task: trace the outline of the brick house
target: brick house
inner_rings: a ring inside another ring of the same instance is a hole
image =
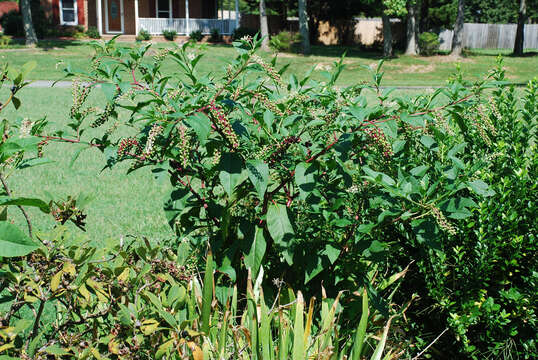
[[[215,27],[222,35],[231,34],[238,25],[238,17],[234,15],[239,13],[239,0],[235,0],[235,11],[226,11],[229,17],[225,18],[225,12],[222,6],[222,0],[45,0],[43,6],[51,9],[53,21],[57,24],[67,26],[97,27],[101,34],[125,34],[136,35],[142,28],[156,35],[161,34],[163,30],[174,30],[181,35],[188,35],[191,31],[199,30],[208,35]]]

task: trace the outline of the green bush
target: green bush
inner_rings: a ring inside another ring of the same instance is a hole
[[[298,34],[292,33],[287,31],[283,31],[278,34],[274,36],[272,36],[270,40],[270,44],[271,48],[278,52],[290,51],[293,45],[299,38]]]
[[[0,21],[4,34],[12,36],[19,37],[24,36],[24,30],[22,22],[22,15],[17,11],[13,10],[1,16]]]
[[[203,40],[204,36],[201,30],[193,30],[189,35],[190,40],[194,42],[199,42]]]
[[[440,44],[439,36],[437,34],[429,32],[424,32],[419,35],[419,44],[420,54],[426,56],[431,56],[437,54]]]
[[[78,334],[89,318],[92,326],[91,348],[103,355],[136,350],[162,354],[185,345],[197,352],[221,358],[253,357],[257,353],[299,359],[318,356],[315,349],[338,351],[342,357],[350,355],[350,348],[364,344],[365,334],[357,324],[366,312],[362,301],[372,304],[368,339],[381,332],[382,324],[394,322],[399,331],[377,337],[383,340],[353,352],[354,359],[372,353],[374,359],[383,358],[383,348],[411,359],[428,347],[426,355],[476,359],[491,357],[536,358],[536,278],[536,166],[537,80],[530,82],[521,97],[507,82],[501,65],[475,84],[465,81],[461,72],[450,77],[447,87],[414,97],[395,97],[382,90],[382,61],[372,73],[372,83],[340,88],[335,86],[343,67],[343,58],[336,62],[323,83],[311,77],[281,76],[286,68],[276,69],[276,60],[267,63],[255,53],[261,44],[257,36],[233,42],[238,54],[219,78],[196,71],[203,55],[191,53],[192,42],[176,49],[162,49],[147,61],[149,46],[117,47],[114,41],[92,44],[97,52],[88,71],[66,73],[85,81],[75,81],[69,127],[47,134],[43,127],[29,128],[40,140],[10,140],[0,146],[0,158],[8,166],[20,164],[26,159],[18,153],[24,145],[35,151],[42,142],[58,141],[77,145],[77,155],[88,149],[101,150],[105,169],[127,162],[130,173],[147,166],[156,177],[168,179],[173,188],[164,204],[164,212],[177,238],[159,246],[143,240],[117,241],[98,246],[53,233],[39,236],[45,246],[33,243],[2,269],[10,294],[2,303],[17,303],[16,295],[21,292],[24,305],[38,312],[41,305],[64,295],[45,339],[23,333],[37,321],[10,324],[24,330],[1,333],[15,346],[8,353],[18,357],[19,344],[36,342],[36,348],[45,352],[50,341],[77,353],[85,351],[78,340],[72,344],[56,337],[55,323]],[[32,204],[53,215],[59,223],[70,221],[79,226],[84,222],[83,199],[43,202],[5,196],[3,206]],[[89,93],[97,89],[106,97],[106,105],[100,110],[85,105]],[[313,316],[314,300],[305,312],[305,299],[315,296],[322,299],[320,316]],[[182,74],[167,74],[162,71],[163,61],[175,62]],[[203,282],[193,276],[204,255],[206,264]],[[35,277],[37,263],[43,266],[41,281]],[[332,324],[332,308],[343,322]],[[183,266],[185,278],[177,277],[176,266]],[[72,309],[84,303],[81,315]],[[145,335],[142,326],[157,335]],[[129,134],[117,129],[129,126]]]
[[[165,39],[170,41],[174,41],[177,36],[177,32],[174,30],[163,30],[162,34]]]
[[[237,27],[239,28],[235,29],[232,35],[232,39],[235,41],[239,40],[245,37],[246,36],[255,37],[258,32],[258,30],[252,28],[242,27]]]
[[[142,29],[141,29],[138,34],[136,38],[137,41],[147,41],[151,40],[152,37],[148,30]]]
[[[222,37],[219,31],[219,29],[215,28],[211,30],[210,42],[215,43],[221,42],[222,41]]]
[[[89,38],[96,39],[100,39],[101,37],[100,33],[99,35],[99,29],[98,31],[97,27],[91,26],[87,28],[86,34]]]

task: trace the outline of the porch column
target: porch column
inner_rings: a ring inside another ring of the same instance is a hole
[[[96,11],[97,19],[97,25],[100,36],[103,32],[102,29],[102,8],[101,1],[103,0],[97,0],[97,7]]]
[[[240,19],[239,4],[239,0],[235,0],[235,29],[239,28],[240,24]]]
[[[186,35],[189,35],[190,33],[190,23],[189,6],[189,0],[185,0],[185,5],[186,23]]]
[[[139,13],[138,0],[134,0],[134,7],[135,25],[135,35],[138,35],[139,29]]]

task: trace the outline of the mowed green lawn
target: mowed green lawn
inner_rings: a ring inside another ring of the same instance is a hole
[[[105,163],[105,158],[98,149],[84,151],[71,168],[69,164],[79,145],[52,142],[44,149],[44,156],[55,162],[19,171],[8,179],[15,196],[36,197],[43,197],[47,191],[59,199],[64,199],[69,195],[88,194],[94,198],[87,207],[87,232],[91,239],[97,239],[131,234],[144,235],[158,240],[174,236],[168,225],[162,210],[162,205],[165,197],[170,190],[170,185],[166,182],[155,182],[148,167],[127,175],[128,164],[124,162],[111,170],[101,171]],[[51,122],[50,129],[59,129],[68,122],[68,115],[71,104],[71,89],[26,88],[18,94],[23,104],[16,114],[11,105],[2,114],[1,118],[11,118],[19,116],[35,120],[46,115]],[[42,230],[50,229],[54,224],[52,217],[32,208],[29,209],[36,226]],[[105,100],[101,92],[97,91],[90,97],[90,102],[102,106]],[[17,209],[12,207],[9,215],[15,215],[17,223],[24,228],[24,222]],[[8,89],[1,89],[0,98],[5,99]],[[125,130],[119,128],[116,136],[126,136]]]
[[[538,75],[538,56],[512,57],[504,50],[472,51],[466,56],[456,61],[452,58],[447,56],[420,57],[402,56],[386,61],[384,68],[385,72],[385,84],[406,86],[415,85],[443,85],[448,77],[456,68],[456,64],[460,65],[467,79],[472,80],[479,79],[495,65],[496,58],[499,53],[506,55],[505,62],[509,80],[518,83],[524,83]],[[339,81],[339,85],[348,85],[371,79],[371,75],[363,66],[374,67],[380,59],[379,53],[361,51],[359,48],[347,48],[336,46],[314,46],[312,56],[306,56],[288,53],[279,54],[278,65],[291,64],[288,71],[300,76],[312,68],[316,69],[313,75],[315,79],[322,80],[321,71],[331,69],[332,63],[345,53],[347,54],[344,62],[346,67]],[[38,63],[38,67],[31,75],[32,79],[53,80],[62,79],[64,64],[69,63],[75,68],[85,69],[94,50],[85,42],[49,42],[42,42],[39,48],[31,49],[16,49],[0,50],[0,63],[8,63],[18,66],[35,59]],[[222,73],[226,63],[236,55],[235,49],[227,45],[208,45],[195,51],[204,53],[206,57],[199,65],[198,70],[203,73]],[[175,72],[177,68],[172,61],[164,63],[163,71]],[[155,49],[174,46],[170,43],[159,43],[154,45]],[[263,58],[270,59],[272,54],[262,53]],[[131,43],[123,45],[137,46]]]

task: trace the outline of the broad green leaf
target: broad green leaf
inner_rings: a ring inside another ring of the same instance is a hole
[[[414,176],[419,177],[423,177],[426,172],[428,171],[429,167],[430,166],[423,165],[421,166],[419,166],[414,168],[409,172]]]
[[[221,170],[219,174],[219,178],[224,189],[227,194],[231,197],[233,193],[236,186],[239,185],[242,179],[242,160],[237,154],[233,153],[226,153],[221,156],[220,165]]]
[[[0,206],[15,205],[21,206],[25,206],[38,207],[42,211],[46,213],[50,212],[50,208],[48,204],[42,200],[34,198],[14,198],[10,197],[0,196]]]
[[[309,164],[302,162],[297,165],[295,171],[295,181],[300,191],[300,199],[305,200],[310,193],[315,187],[315,180],[314,176],[316,169],[316,164]]]
[[[423,145],[429,149],[432,149],[436,143],[435,139],[432,137],[427,135],[423,135],[422,137],[421,135],[420,141]]]
[[[209,118],[203,113],[199,112],[186,118],[185,121],[195,132],[200,142],[204,143],[208,137],[211,129],[211,123]]]
[[[480,180],[474,180],[476,181],[468,182],[469,187],[475,192],[480,195],[487,197],[495,195],[495,191],[491,190],[488,185],[484,181]]]
[[[249,253],[245,257],[244,262],[247,269],[250,268],[252,272],[252,277],[257,277],[258,271],[261,265],[266,249],[266,242],[263,235],[263,228],[256,227],[256,229],[252,243]]]
[[[294,231],[289,219],[287,209],[285,205],[279,204],[273,204],[269,206],[267,214],[267,222],[268,230],[270,234],[277,244],[284,245],[286,241],[293,237]]]
[[[267,164],[261,160],[249,160],[246,164],[247,169],[249,178],[254,186],[258,195],[260,200],[263,200],[266,192],[269,181],[269,168]]]
[[[103,83],[102,85],[101,83],[101,88],[108,102],[113,102],[116,94],[116,85],[111,83]]]
[[[40,245],[36,243],[31,239],[16,226],[8,222],[0,222],[0,256],[5,257],[11,257],[24,256],[39,248]]]

